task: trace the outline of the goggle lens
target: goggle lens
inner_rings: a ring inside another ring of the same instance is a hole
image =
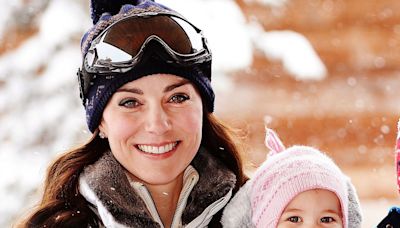
[[[88,73],[106,73],[113,72],[119,68],[126,68],[133,67],[140,59],[140,55],[143,51],[144,47],[152,40],[158,41],[168,52],[172,56],[181,62],[190,61],[202,61],[210,58],[210,54],[206,46],[204,38],[199,30],[186,21],[178,17],[169,15],[158,15],[147,17],[132,17],[124,19],[112,25],[96,38],[92,43],[85,57],[85,65]]]

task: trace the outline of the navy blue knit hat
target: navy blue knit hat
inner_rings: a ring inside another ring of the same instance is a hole
[[[127,72],[103,77],[94,77],[86,94],[81,91],[81,96],[86,112],[86,118],[89,130],[93,133],[98,127],[105,107],[111,97],[118,88],[129,82],[145,76],[160,73],[178,75],[191,81],[195,86],[199,92],[206,108],[209,112],[213,112],[214,108],[214,93],[211,84],[211,60],[205,64],[186,67],[176,66],[155,58],[141,61],[138,66]],[[157,13],[170,13],[179,14],[173,10],[151,0],[91,0],[91,16],[94,26],[85,33],[81,41],[81,50],[84,57],[87,53],[92,41],[110,25],[129,16],[150,12]],[[83,67],[81,74],[85,74]]]

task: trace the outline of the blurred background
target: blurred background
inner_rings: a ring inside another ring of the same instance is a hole
[[[265,123],[278,132],[286,145],[305,144],[317,147],[331,156],[352,180],[360,197],[365,219],[363,227],[373,227],[386,215],[390,206],[400,204],[396,187],[396,179],[394,163],[394,146],[400,109],[400,2],[395,0],[164,0],[158,0],[180,12],[202,29],[208,38],[213,54],[213,84],[216,94],[216,115],[231,125],[240,129],[245,142],[246,169],[250,177],[254,170],[266,157],[267,151],[263,144]],[[91,25],[89,10],[89,0],[0,0],[0,111],[0,227],[9,227],[38,201],[41,192],[44,175],[49,162],[62,152],[83,142],[89,137],[77,86],[76,71],[81,62],[80,37]]]

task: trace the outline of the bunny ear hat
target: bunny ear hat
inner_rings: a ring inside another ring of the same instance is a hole
[[[270,151],[269,156],[272,156],[276,154],[285,150],[286,149],[282,142],[276,133],[276,132],[269,128],[265,128],[266,131],[265,142],[266,147],[271,150]]]
[[[286,149],[276,133],[271,129],[266,128],[266,133],[265,144],[270,150],[268,158],[259,168],[255,173],[251,181],[252,185],[250,192],[251,207],[253,212],[252,217],[252,221],[256,227],[276,227],[278,221],[285,208],[295,196],[302,192],[313,189],[324,189],[335,193],[341,205],[343,222],[343,227],[348,227],[348,191],[346,182],[347,178],[330,158],[314,148],[305,146],[294,146]]]
[[[308,189],[322,188],[335,192],[341,203],[342,209],[344,228],[361,228],[362,220],[361,210],[359,200],[356,191],[349,178],[343,174],[330,158],[317,150],[310,147],[300,146],[296,146],[286,149],[284,145],[277,135],[273,130],[266,128],[265,144],[270,150],[268,158],[257,170],[252,177],[235,195],[225,208],[221,220],[224,228],[230,228],[276,227],[276,223],[287,204],[299,193]],[[289,184],[288,178],[294,178]],[[306,170],[307,166],[313,170]]]

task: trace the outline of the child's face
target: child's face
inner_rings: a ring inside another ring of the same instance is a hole
[[[319,189],[305,191],[299,194],[289,203],[283,212],[278,222],[277,228],[304,227],[320,227],[339,228],[343,227],[340,202],[337,196],[331,191]]]

